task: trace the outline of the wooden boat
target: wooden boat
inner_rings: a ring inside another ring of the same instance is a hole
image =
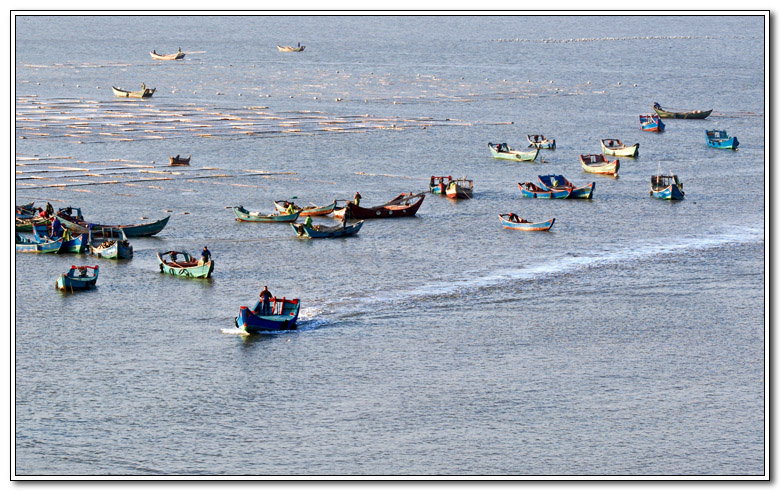
[[[299,216],[305,217],[306,216],[324,216],[332,213],[336,206],[336,199],[331,204],[321,207],[316,205],[301,207],[297,206],[294,202],[282,200],[274,201],[275,208],[281,213],[287,213],[287,209],[291,203],[295,211],[299,212]]]
[[[15,248],[16,252],[29,253],[57,253],[61,247],[63,241],[62,238],[41,242],[36,241],[38,240],[20,236],[17,232],[15,239]]]
[[[567,188],[559,189],[547,189],[530,182],[523,183],[518,183],[521,193],[522,198],[558,199],[565,199],[569,197],[571,193],[571,190]]]
[[[99,258],[116,259],[130,259],[133,255],[133,246],[129,244],[126,236],[123,230],[119,228],[104,228],[89,230],[88,241],[89,253]],[[104,239],[100,242],[95,242],[95,231]]]
[[[410,217],[415,215],[425,198],[425,194],[401,193],[392,200],[382,205],[367,208],[355,205],[353,201],[348,201],[344,207],[338,208],[334,211],[334,216],[341,218],[346,213],[348,218],[355,219],[384,218]]]
[[[251,212],[247,210],[242,206],[232,207],[237,221],[252,222],[265,222],[280,223],[295,222],[299,216],[300,212],[292,214],[279,214],[263,215],[258,212]]]
[[[147,89],[144,84],[142,91],[129,91],[125,90],[112,86],[113,91],[115,96],[119,97],[138,98],[147,98],[152,96],[156,89]]]
[[[653,106],[654,111],[662,118],[675,119],[705,119],[712,113],[712,109],[706,111],[696,110],[693,111],[689,110],[664,110],[656,101]]]
[[[291,223],[291,226],[296,232],[299,237],[316,238],[327,238],[351,236],[357,234],[365,221],[361,220],[355,223],[347,225],[326,226],[320,225],[314,225],[309,227],[304,224]]]
[[[489,142],[488,145],[493,157],[497,159],[501,159],[519,161],[534,161],[537,157],[539,153],[539,148],[535,148],[533,151],[525,152],[521,152],[513,149],[505,143],[497,144],[493,144]]]
[[[49,223],[49,220],[46,218],[38,216],[34,216],[26,218],[20,217],[15,217],[15,230],[18,231],[32,232],[35,225],[45,225]]]
[[[36,213],[36,209],[34,207],[34,201],[26,204],[20,205],[15,205],[15,217],[20,218],[29,218],[33,217]]]
[[[79,254],[84,252],[87,246],[88,236],[87,234],[80,234],[67,240],[64,236],[62,237],[63,241],[58,253],[74,253]],[[42,243],[48,242],[52,240],[49,233],[50,225],[38,224],[33,227],[34,238],[37,242]]]
[[[548,231],[553,225],[555,221],[555,217],[543,222],[530,222],[512,213],[507,214],[499,214],[499,218],[504,228],[516,230],[529,231]]]
[[[185,58],[185,53],[182,52],[180,48],[177,53],[169,54],[157,54],[155,50],[150,51],[150,55],[153,59],[160,60],[177,60]]]
[[[124,225],[110,225],[90,223],[70,215],[60,210],[56,215],[64,227],[68,228],[74,233],[86,233],[93,229],[93,237],[101,237],[101,230],[106,229],[121,229],[128,238],[154,235],[160,232],[168,223],[170,216],[154,222],[142,224]]]
[[[556,147],[555,139],[548,140],[542,135],[527,135],[527,139],[529,143],[529,147],[534,147],[542,149],[555,149]]]
[[[538,180],[541,187],[554,190],[568,189],[570,192],[569,199],[591,199],[595,186],[595,181],[581,187],[576,187],[562,175],[550,174],[548,175],[539,175]]]
[[[452,176],[431,176],[429,184],[429,189],[432,194],[445,195],[447,186],[452,180]]]
[[[684,198],[683,185],[679,180],[677,176],[673,174],[665,175],[657,175],[651,176],[651,184],[650,195],[660,199],[671,200],[679,200]]]
[[[706,130],[706,141],[708,146],[716,148],[729,149],[737,150],[739,143],[738,139],[735,137],[729,137],[725,130]]]
[[[209,278],[213,272],[214,266],[214,261],[210,260],[204,263],[200,260],[195,259],[187,251],[169,251],[165,252],[156,252],[159,265],[160,272],[171,275],[193,278]]]
[[[447,198],[454,199],[471,199],[473,195],[473,180],[462,178],[453,180],[447,185],[446,192]]]
[[[602,154],[589,154],[587,155],[580,155],[580,159],[581,165],[584,171],[591,173],[617,176],[620,164],[618,159],[610,162]]]
[[[636,157],[638,154],[639,142],[631,146],[627,146],[617,139],[601,139],[601,146],[604,154],[607,155],[627,157]]]
[[[640,115],[639,118],[640,123],[640,127],[643,131],[656,132],[663,132],[665,128],[665,125],[659,116],[655,114],[650,115]]]
[[[251,310],[245,306],[240,307],[239,315],[235,319],[236,327],[250,334],[265,333],[270,332],[292,330],[296,329],[296,324],[299,312],[300,304],[300,299],[271,298],[271,310],[269,314],[265,315],[261,313],[261,308],[262,302],[260,299]]]
[[[189,165],[191,157],[191,155],[189,155],[185,158],[178,155],[174,157],[170,157],[170,165],[173,166],[185,166]]]
[[[283,52],[300,52],[304,51],[305,47],[300,45],[296,47],[288,46],[283,46],[277,45],[278,51]]]
[[[99,266],[78,266],[72,265],[70,270],[66,274],[61,274],[56,282],[56,289],[64,291],[89,290],[95,288],[99,273]]]

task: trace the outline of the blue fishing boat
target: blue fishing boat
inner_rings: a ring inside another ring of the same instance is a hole
[[[15,237],[15,248],[16,252],[31,253],[54,253],[58,252],[62,244],[62,238],[55,240],[40,242],[33,238],[22,237],[17,233]]]
[[[77,266],[73,265],[67,273],[61,274],[56,282],[56,286],[58,290],[66,291],[87,290],[95,287],[99,272],[99,266]]]
[[[262,314],[262,301],[258,300],[253,309],[243,306],[240,307],[239,315],[235,319],[236,327],[250,334],[274,332],[292,330],[296,329],[296,324],[298,316],[300,304],[299,299],[271,298],[271,311],[267,314]]]
[[[452,176],[431,176],[429,184],[429,189],[432,194],[441,195],[445,195],[448,184],[452,181]]]
[[[504,228],[526,231],[548,231],[553,225],[555,221],[555,217],[543,222],[531,222],[518,216],[513,213],[507,214],[500,214],[499,218]]]
[[[716,148],[729,149],[737,150],[739,143],[737,137],[729,137],[726,131],[722,130],[706,130],[706,141],[708,146]]]
[[[529,142],[529,147],[534,147],[542,149],[556,149],[556,144],[555,139],[548,139],[543,136],[545,135],[527,135],[527,139]]]
[[[72,253],[79,254],[84,252],[86,248],[88,238],[88,234],[80,234],[74,237],[71,236],[69,231],[65,228],[65,232],[62,237],[62,245],[58,252],[59,253]],[[49,236],[47,224],[37,224],[33,226],[34,238],[37,242],[42,243],[54,240]]]
[[[157,256],[160,272],[171,275],[192,278],[209,278],[213,272],[214,266],[214,261],[210,260],[205,263],[192,257],[187,251],[168,251],[166,252],[157,252]]]
[[[660,199],[671,200],[680,200],[684,198],[683,185],[675,174],[664,175],[657,175],[651,176],[651,186],[650,195]]]
[[[310,227],[303,224],[292,223],[291,226],[296,232],[298,236],[309,238],[327,238],[351,236],[357,234],[363,225],[364,221],[361,220],[353,224],[347,225],[326,226],[320,225],[314,225]]]
[[[103,229],[97,229],[98,236],[103,238],[103,242],[97,243],[94,240],[95,236],[92,229],[89,231],[88,244],[90,254],[94,255],[100,258],[117,259],[127,259],[133,257],[133,246],[129,244],[126,235],[122,229],[112,228],[107,228]]]
[[[161,231],[168,223],[170,216],[154,222],[140,224],[126,225],[106,225],[87,222],[75,216],[73,216],[61,210],[56,214],[63,226],[78,234],[86,233],[93,228],[93,237],[100,237],[101,230],[108,230],[121,229],[127,237],[142,237],[155,235]]]
[[[571,190],[567,188],[559,189],[547,189],[530,182],[523,183],[518,183],[521,193],[522,198],[558,199],[565,199],[569,197],[571,193]]]
[[[542,188],[557,190],[569,189],[571,192],[568,198],[571,199],[591,199],[595,186],[595,181],[581,187],[576,187],[562,175],[550,174],[548,175],[539,175],[538,180]]]
[[[666,126],[658,115],[652,114],[654,115],[640,115],[639,118],[640,123],[640,127],[643,131],[654,132],[663,132]]]

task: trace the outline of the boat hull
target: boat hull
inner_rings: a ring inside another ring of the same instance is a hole
[[[56,282],[56,289],[64,291],[76,291],[87,290],[95,288],[99,273],[99,267],[89,268],[90,269],[95,269],[93,275],[86,276],[81,276],[75,272],[86,271],[87,267],[80,268],[72,265],[70,272],[60,275]]]
[[[596,174],[616,176],[620,167],[620,163],[618,159],[610,162],[603,157],[603,155],[599,156],[593,155],[581,155],[580,158],[581,166],[585,172]]]
[[[570,191],[569,199],[591,199],[595,186],[595,181],[581,187],[576,187],[563,176],[551,174],[549,175],[541,175],[537,177],[541,188],[556,190],[569,189]]]
[[[643,131],[654,132],[663,132],[665,129],[665,125],[661,119],[661,118],[656,115],[652,115],[650,116],[640,116],[640,127]]]
[[[637,143],[631,146],[624,146],[621,148],[611,148],[607,146],[602,142],[601,144],[604,155],[616,156],[625,157],[635,157],[638,155],[639,143]]]
[[[295,210],[299,210],[299,216],[303,217],[310,216],[325,216],[330,214],[334,211],[336,206],[336,201],[328,205],[320,207],[316,206],[311,206],[302,208],[295,206]],[[274,204],[277,210],[281,213],[287,213],[287,207],[280,203],[275,201]]]
[[[711,131],[709,130],[705,132],[706,141],[708,146],[715,148],[736,150],[739,145],[739,140],[735,137],[728,137],[727,133],[716,130]]]
[[[57,253],[62,245],[62,238],[59,239],[45,242],[36,242],[32,241],[18,242],[15,245],[16,252],[27,253]]]
[[[100,245],[96,246],[88,245],[90,254],[99,258],[112,259],[128,259],[133,257],[133,249],[132,245],[126,244],[122,244],[121,241],[111,241],[114,243],[104,246]]]
[[[304,51],[305,47],[306,46],[295,47],[287,46],[283,46],[277,45],[278,51],[283,52],[300,52]]]
[[[493,158],[506,160],[519,161],[535,161],[539,153],[540,149],[538,148],[528,152],[520,152],[515,150],[511,150],[508,152],[500,152],[496,150],[496,146],[491,143],[488,143],[489,148]]]
[[[523,231],[548,231],[553,225],[555,221],[555,218],[542,222],[531,223],[531,222],[520,223],[508,220],[503,216],[499,215],[499,218],[504,228]]]
[[[297,328],[297,321],[300,305],[299,299],[285,300],[287,299],[273,299],[272,311],[276,314],[270,315],[260,315],[260,302],[258,301],[252,310],[245,306],[241,306],[238,315],[235,319],[236,326],[249,334],[255,334],[294,330]]]
[[[163,262],[158,253],[158,259],[160,272],[166,274],[174,276],[179,276],[189,278],[210,278],[214,268],[214,261],[211,260],[201,265],[189,267],[176,267]]]
[[[387,204],[371,208],[365,208],[355,204],[351,201],[348,201],[345,207],[339,209],[334,212],[334,216],[343,217],[345,212],[349,218],[358,220],[382,218],[393,218],[410,217],[415,216],[425,197],[424,195],[418,195],[410,199],[416,199],[415,202],[409,205],[391,205]],[[400,195],[389,203],[397,201],[403,197]]]
[[[472,199],[473,193],[473,186],[468,184],[462,184],[456,181],[452,181],[447,187],[445,193],[447,198],[452,199]]]
[[[711,113],[712,109],[705,111],[684,111],[678,112],[668,111],[654,107],[654,111],[658,114],[659,117],[667,119],[704,119],[708,117]]]
[[[149,53],[153,59],[160,60],[177,60],[185,58],[185,53],[181,52],[171,54],[161,55],[153,51]]]
[[[147,98],[151,97],[154,93],[156,89],[146,89],[139,91],[128,91],[111,86],[114,94],[114,95],[118,97],[135,98]]]
[[[357,234],[365,222],[362,220],[352,225],[342,226],[326,227],[322,226],[316,227],[308,227],[303,224],[291,224],[291,226],[296,232],[298,236],[310,238],[331,238],[351,236]]]
[[[529,143],[529,147],[533,147],[543,149],[556,149],[556,144],[555,139],[549,140],[545,138],[540,139],[534,138],[538,135],[527,135],[527,139]]]
[[[63,241],[61,248],[58,252],[61,253],[70,253],[81,254],[86,250],[87,234],[79,234],[79,235],[67,241]]]
[[[522,198],[552,199],[568,199],[572,190],[566,189],[545,189],[532,183],[518,183],[521,193]]]
[[[295,222],[301,213],[299,212],[292,214],[284,214],[260,215],[255,212],[250,212],[241,206],[237,207],[232,207],[237,221],[250,222],[275,223],[284,223]]]
[[[680,188],[676,184],[672,184],[666,188],[660,189],[651,189],[650,194],[654,197],[665,200],[679,200],[684,199],[684,194]]]
[[[154,235],[162,231],[169,221],[170,216],[157,221],[145,224],[123,225],[113,225],[93,224],[83,221],[62,213],[58,213],[57,216],[63,226],[75,233],[81,234],[89,232],[90,225],[92,225],[93,233],[93,237],[102,237],[101,229],[121,229],[127,238],[150,236]]]

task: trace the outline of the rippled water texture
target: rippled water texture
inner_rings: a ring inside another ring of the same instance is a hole
[[[764,18],[759,16],[599,17],[409,17],[21,16],[15,18],[15,202],[80,207],[90,222],[126,224],[171,217],[166,229],[152,238],[132,238],[134,258],[118,262],[88,256],[15,254],[15,471],[17,475],[645,475],[765,475],[765,239]],[[322,205],[360,193],[366,206],[384,203],[401,192],[426,190],[431,174],[474,179],[474,199],[457,201],[427,194],[416,218],[367,221],[357,237],[329,240],[299,240],[288,224],[237,223],[231,206],[272,213],[274,199]],[[233,325],[240,306],[253,305],[264,284],[276,295],[302,299],[300,330],[272,336],[242,336]],[[156,251],[200,249],[211,249],[216,265],[211,280],[188,280],[159,274]],[[593,200],[523,200],[517,185],[549,173],[561,173],[577,185],[596,182]],[[618,179],[583,173],[577,156],[599,152],[602,137],[640,144],[639,158],[622,158]],[[499,141],[524,151],[527,134],[544,134],[558,142],[535,163],[494,160],[485,144]],[[714,111],[706,120],[667,120],[664,134],[640,132],[638,120],[656,101],[671,108]],[[53,282],[73,264],[100,264],[98,288],[86,293],[59,294]],[[649,197],[649,179],[660,168],[681,178],[687,199],[669,203]],[[502,229],[497,214],[512,212],[534,221],[557,218],[549,233],[526,233]],[[707,147],[706,129],[724,129],[740,138],[737,152]],[[115,98],[110,86],[139,91],[143,82],[156,93],[144,101]],[[187,55],[181,61],[155,61],[148,52],[173,53],[180,47]],[[169,156],[192,155],[190,167],[169,167]],[[275,46],[300,42],[306,51],[282,54]]]

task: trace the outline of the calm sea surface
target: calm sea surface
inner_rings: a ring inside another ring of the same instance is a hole
[[[763,17],[340,17],[71,17],[21,16],[15,20],[16,202],[80,207],[90,222],[126,224],[172,217],[157,237],[132,239],[134,258],[118,262],[76,255],[15,255],[15,472],[19,475],[765,475],[765,37]],[[361,192],[366,206],[381,204],[403,191],[425,191],[430,175],[467,176],[475,181],[474,199],[455,202],[428,194],[416,218],[369,221],[355,238],[314,241],[297,239],[288,224],[236,223],[231,205],[272,213],[274,199],[323,204]],[[302,299],[300,330],[272,336],[240,336],[233,323],[241,305],[252,305],[264,284],[276,295]],[[213,279],[195,282],[159,274],[155,252],[175,249],[197,252],[206,244],[216,259]],[[596,181],[593,200],[521,200],[517,183],[559,172],[578,185]],[[638,159],[622,158],[619,179],[590,175],[580,169],[578,154],[599,153],[601,137],[641,143]],[[557,139],[558,149],[542,151],[542,164],[492,160],[486,143],[505,142],[522,150],[531,132]],[[668,120],[665,134],[640,132],[637,115],[650,113],[653,101],[672,108],[715,110],[707,120]],[[58,294],[53,283],[73,264],[101,265],[97,290],[78,294]],[[684,181],[686,200],[669,203],[649,197],[649,180],[659,167]],[[512,211],[531,220],[557,219],[549,234],[502,230],[496,215]],[[742,142],[737,153],[706,147],[705,129],[725,129]],[[112,96],[111,85],[138,91],[143,83],[158,90],[150,100],[123,100]],[[179,62],[154,61],[148,52],[171,53],[180,48],[188,54]],[[192,154],[191,167],[167,168],[168,156]],[[303,53],[280,53],[275,47],[305,44]]]

